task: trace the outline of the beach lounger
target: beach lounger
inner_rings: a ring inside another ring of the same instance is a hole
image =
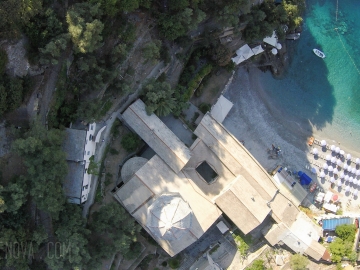
[[[315,138],[314,137],[310,137],[308,140],[308,145],[311,146],[313,145]]]

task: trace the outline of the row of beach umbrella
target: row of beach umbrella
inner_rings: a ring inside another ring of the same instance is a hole
[[[328,154],[326,157],[327,160],[334,162],[333,159],[336,159],[336,157],[330,157],[332,156]],[[319,153],[318,149],[316,148],[315,147],[312,151],[312,152],[314,155],[318,155]],[[347,154],[346,157],[347,160],[351,160],[352,157],[351,154]],[[360,164],[360,158],[356,158],[355,162],[356,164]],[[345,155],[345,152],[339,148],[339,151],[340,154],[343,155]],[[338,148],[337,146],[336,149],[337,150]],[[337,151],[335,151],[335,152],[339,153]]]
[[[339,149],[341,148],[334,146],[336,145],[331,145],[330,147],[331,151],[332,151],[339,154],[344,156],[345,154],[344,150]],[[327,144],[325,140],[323,140],[320,142],[321,146],[325,147]],[[313,154],[316,155],[318,154],[318,149],[314,148],[313,150]],[[351,160],[351,154],[347,154],[346,157],[347,160]],[[355,162],[357,163],[355,164],[360,164],[360,160],[358,157]]]

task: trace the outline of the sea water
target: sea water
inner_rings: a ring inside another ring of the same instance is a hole
[[[282,78],[275,79],[270,72],[263,73],[259,79],[270,99],[271,104],[277,107],[285,113],[309,125],[305,129],[344,144],[353,150],[360,151],[360,51],[360,0],[354,0],[325,0],[308,0],[306,13],[304,19],[303,31],[299,40],[286,42],[289,51],[290,63],[286,72]],[[321,59],[312,52],[313,48],[318,48],[326,54],[326,59]]]

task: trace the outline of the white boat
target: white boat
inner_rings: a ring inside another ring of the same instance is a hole
[[[325,54],[319,50],[317,49],[313,49],[313,51],[315,54],[316,55],[321,58],[325,58]]]

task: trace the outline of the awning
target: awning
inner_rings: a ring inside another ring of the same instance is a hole
[[[299,171],[298,174],[300,177],[300,181],[301,185],[309,185],[311,183],[312,179],[313,178],[311,178],[303,172],[301,171]]]

